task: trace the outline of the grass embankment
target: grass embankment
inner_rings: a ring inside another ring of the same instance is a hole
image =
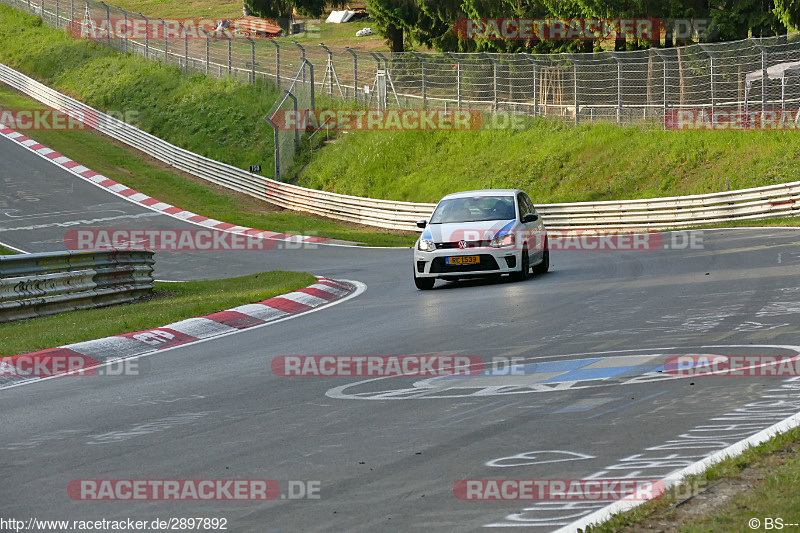
[[[146,301],[98,309],[75,311],[25,321],[0,324],[0,356],[15,355],[108,336],[158,327],[184,319],[205,315],[237,306],[265,300],[313,284],[317,279],[308,273],[276,271],[227,279],[178,283],[157,283],[152,298]]]
[[[0,255],[14,255],[18,253],[2,246],[0,246]]]
[[[299,183],[304,186],[371,197],[424,202],[434,202],[453,191],[495,187],[522,188],[538,203],[631,199],[709,193],[800,180],[800,138],[795,131],[664,131],[658,128],[620,127],[602,124],[575,127],[554,121],[536,120],[526,124],[526,129],[470,132],[358,132],[344,135],[320,157],[315,156],[302,175]]]
[[[272,164],[272,129],[262,118],[278,94],[271,85],[246,85],[230,80],[217,80],[198,75],[187,76],[176,69],[135,56],[124,56],[93,43],[72,39],[67,34],[39,24],[37,20],[0,4],[0,61],[105,111],[134,111],[138,119],[137,126],[186,149],[244,168],[262,162],[267,173]],[[26,135],[108,177],[161,200],[203,215],[239,225],[293,234],[305,234],[366,243],[375,246],[404,246],[413,243],[413,237],[380,231],[369,231],[287,211],[278,212],[259,201],[229,194],[218,187],[177,174],[169,167],[94,132],[93,131],[24,131]],[[44,108],[28,99],[0,86],[0,107],[11,109]]]
[[[588,529],[592,533],[605,533],[657,531],[706,532],[720,531],[733,532],[761,531],[769,529],[790,529],[787,523],[797,523],[800,515],[800,501],[797,497],[796,488],[800,474],[800,428],[795,428],[743,453],[739,456],[727,459],[711,467],[703,474],[687,478],[684,486],[671,491],[661,500],[649,502],[629,512],[618,515],[599,527]],[[783,519],[783,527],[765,527],[765,517]],[[704,491],[711,493],[701,505],[689,496]],[[752,519],[759,519],[759,524],[753,528],[748,522]],[[702,508],[694,509],[695,504]]]

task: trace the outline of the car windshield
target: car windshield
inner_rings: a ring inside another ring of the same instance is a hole
[[[516,214],[513,196],[475,196],[449,199],[441,201],[438,205],[431,218],[430,223],[435,224],[497,220],[510,220],[515,218]]]

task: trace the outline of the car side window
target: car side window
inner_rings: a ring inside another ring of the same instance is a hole
[[[527,207],[529,213],[535,213],[535,209],[528,195],[523,193],[522,195]]]
[[[519,219],[522,220],[526,214],[531,212],[528,207],[530,205],[529,200],[526,204],[523,194],[519,194],[517,198],[518,199]]]

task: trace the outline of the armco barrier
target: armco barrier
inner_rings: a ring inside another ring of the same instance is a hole
[[[61,252],[0,256],[0,323],[54,314],[70,310],[85,309],[132,301],[151,292],[154,287],[152,275],[154,260],[152,251],[103,251],[99,252]]]
[[[310,189],[275,181],[199,155],[175,146],[58,92],[0,63],[0,80],[52,108],[95,112],[98,118],[96,127],[99,131],[146,153],[176,168],[208,181],[291,210],[311,213],[339,220],[388,229],[415,230],[416,220],[429,218],[435,204],[389,201],[344,195]],[[782,184],[735,191],[680,197],[619,201],[587,202],[537,205],[538,211],[543,214],[546,226],[551,229],[645,229],[658,230],[749,219],[763,219],[796,215],[800,209],[800,182]]]

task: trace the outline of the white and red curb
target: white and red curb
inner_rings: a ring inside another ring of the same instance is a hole
[[[16,359],[24,358],[28,361],[44,361],[54,358],[86,358],[100,365],[142,356],[174,347],[203,341],[212,338],[267,324],[322,308],[360,294],[366,288],[362,283],[318,277],[318,281],[307,287],[259,302],[240,306],[205,316],[187,319],[157,328],[71,344],[59,347],[16,356],[0,357],[0,389],[56,376],[44,375],[14,375]]]
[[[13,129],[0,124],[0,135],[41,156],[84,180],[89,182],[129,201],[146,208],[201,227],[259,238],[297,243],[324,243],[331,240],[326,238],[282,233],[245,227],[224,222],[197,214],[150,197],[102,175],[80,164]]]

